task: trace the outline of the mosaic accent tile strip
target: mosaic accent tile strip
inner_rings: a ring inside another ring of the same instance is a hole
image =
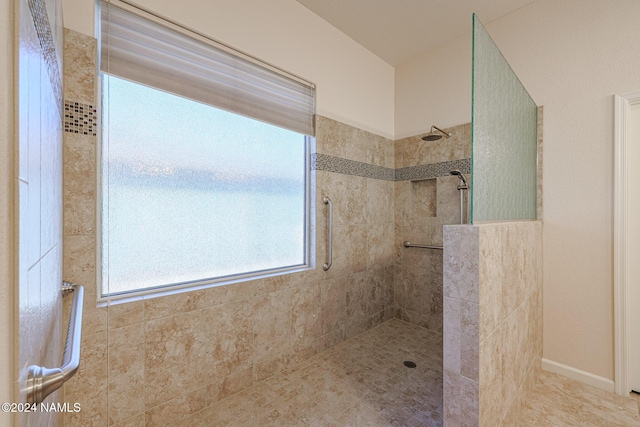
[[[28,0],[28,4],[36,31],[41,47],[45,64],[53,92],[56,97],[56,106],[62,107],[62,79],[55,45],[46,7],[44,0]]]
[[[471,159],[467,158],[443,162],[410,167],[400,168],[395,170],[395,181],[415,180],[435,178],[450,175],[450,171],[456,169],[460,170],[464,174],[469,174],[471,171]]]
[[[319,170],[345,174],[390,181],[394,181],[394,169],[346,159],[314,152],[311,156],[311,170]]]
[[[378,166],[314,152],[311,156],[311,170],[318,170],[384,180],[395,181],[415,180],[435,178],[449,175],[451,170],[457,169],[465,174],[469,174],[471,169],[471,162],[469,158],[417,166],[395,169]]]
[[[65,100],[64,105],[64,131],[66,132],[87,135],[96,136],[97,122],[97,115],[96,108],[91,105]]]

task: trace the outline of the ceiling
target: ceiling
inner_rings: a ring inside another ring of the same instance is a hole
[[[301,4],[391,65],[395,66],[419,54],[429,50],[454,38],[471,32],[472,13],[476,13],[482,22],[486,24],[536,0],[296,0]]]

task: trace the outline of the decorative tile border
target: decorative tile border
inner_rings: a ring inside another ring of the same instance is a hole
[[[471,169],[469,158],[424,165],[395,169],[383,167],[318,153],[311,154],[311,170],[318,170],[377,179],[392,181],[398,181],[427,179],[450,175],[450,171],[456,169],[460,170],[464,174],[469,174]]]
[[[435,178],[450,175],[450,170],[459,170],[464,174],[469,174],[471,171],[471,160],[468,158],[442,162],[410,167],[400,168],[395,170],[395,181],[415,180]]]
[[[64,103],[64,131],[66,132],[87,135],[96,136],[97,118],[96,108],[90,104],[86,104],[65,100]]]
[[[318,153],[311,154],[311,170],[319,170],[339,173],[383,180],[394,181],[394,169],[351,160]]]
[[[56,105],[60,107],[62,104],[62,81],[61,72],[57,55],[56,48],[44,0],[28,0],[28,4],[32,17],[35,29],[40,43],[45,64],[53,92],[56,99]]]

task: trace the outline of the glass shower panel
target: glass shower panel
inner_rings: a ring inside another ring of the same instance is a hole
[[[472,157],[471,222],[525,219],[536,219],[537,165],[537,107],[475,14],[473,20],[472,124]]]

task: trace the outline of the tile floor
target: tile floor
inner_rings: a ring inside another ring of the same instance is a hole
[[[425,427],[442,427],[442,335],[397,319],[393,319],[310,359],[289,373],[272,378],[227,398],[180,422],[174,426],[286,427],[291,426],[362,427],[390,426]],[[640,426],[640,397],[620,397],[548,372],[543,372],[528,399],[519,424],[505,427],[627,427]],[[414,361],[417,368],[405,367],[403,361]]]
[[[633,397],[623,397],[574,381],[553,373],[543,371],[537,383],[530,394],[520,420],[520,427],[536,427],[543,426],[566,427],[625,427],[640,426],[640,400]]]
[[[337,427],[414,426],[442,426],[442,335],[397,319],[393,319],[308,360],[290,373],[271,378],[235,395],[231,396],[179,423],[180,426],[279,426],[333,426]],[[405,361],[413,361],[417,366],[411,369],[403,365]]]

